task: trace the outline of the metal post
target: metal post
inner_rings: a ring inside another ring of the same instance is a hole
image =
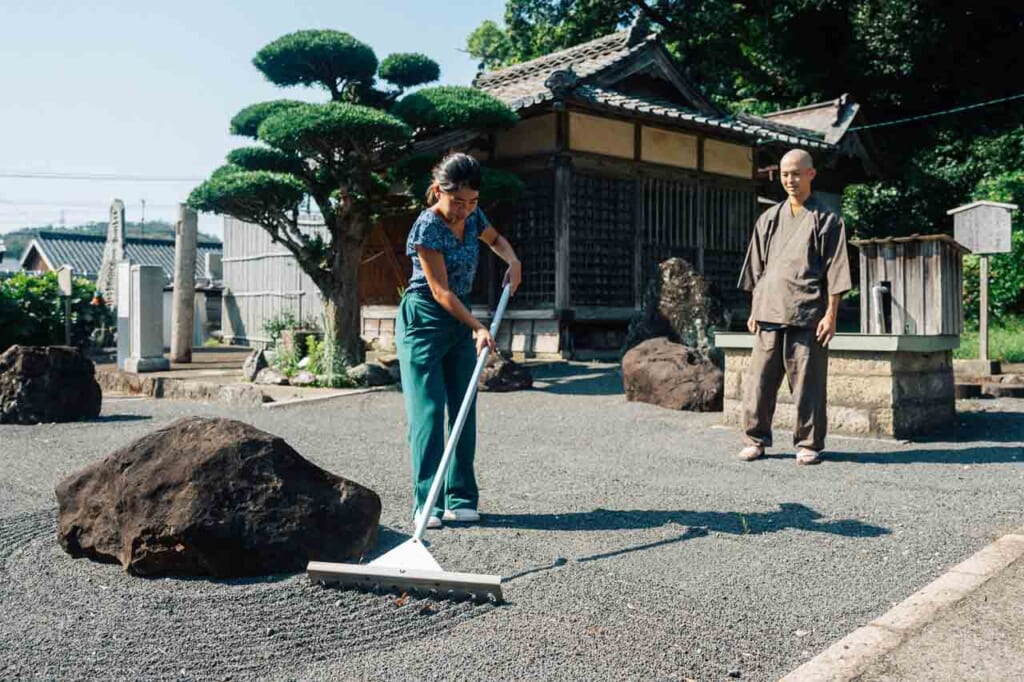
[[[979,347],[979,359],[983,361],[989,361],[988,315],[989,301],[988,302],[989,257],[986,255],[980,255],[980,275],[979,279],[980,299]]]

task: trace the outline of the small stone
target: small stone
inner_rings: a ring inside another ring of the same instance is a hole
[[[741,671],[738,669],[730,669],[728,672],[728,676],[731,678],[740,678],[741,676]]]
[[[305,387],[314,385],[317,381],[317,377],[309,371],[300,371],[290,378],[289,381],[290,385],[297,387]]]
[[[554,559],[553,565],[556,566],[562,566],[566,564],[567,563],[567,559],[565,557],[559,556]]]
[[[281,373],[271,368],[264,368],[258,372],[253,383],[265,385],[288,385],[288,378]]]
[[[276,634],[275,628],[269,627],[266,630],[266,634],[269,636]]]
[[[394,379],[389,371],[383,366],[373,363],[363,363],[363,364],[350,368],[347,372],[348,377],[358,382],[359,384],[370,387],[388,385],[394,383]]]
[[[268,362],[264,350],[256,349],[247,358],[243,364],[242,372],[247,381],[254,382],[260,371],[268,367]]]
[[[804,637],[811,633],[809,633],[809,631],[801,629],[799,629],[793,632],[796,637]]]

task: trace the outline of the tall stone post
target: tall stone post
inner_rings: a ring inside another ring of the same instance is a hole
[[[135,373],[165,370],[169,368],[169,362],[163,354],[163,289],[166,275],[160,266],[140,265],[132,265],[131,270],[130,344],[130,355],[127,359],[125,369]]]
[[[179,219],[176,224],[175,256],[172,313],[171,361],[182,363],[191,362],[195,320],[194,311],[195,289],[195,275],[197,252],[197,213],[181,204],[179,210]]]
[[[97,288],[102,292],[104,299],[109,306],[117,306],[117,264],[125,258],[124,249],[125,233],[125,205],[120,199],[116,199],[111,202],[107,235],[101,267],[97,279]]]

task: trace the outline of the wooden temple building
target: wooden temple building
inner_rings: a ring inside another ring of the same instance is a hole
[[[513,205],[488,214],[492,221],[510,240],[523,262],[524,282],[513,302],[498,342],[502,347],[529,355],[586,355],[617,350],[656,264],[671,256],[684,257],[715,284],[723,301],[740,315],[747,301],[735,284],[752,227],[766,197],[778,199],[777,161],[789,149],[802,147],[813,154],[820,172],[815,191],[836,198],[845,184],[875,174],[863,139],[847,130],[858,116],[859,106],[846,98],[763,116],[731,115],[710,101],[682,72],[657,36],[639,25],[544,57],[478,76],[473,85],[505,101],[521,117],[517,126],[482,137],[458,131],[419,144],[424,150],[466,149],[490,166],[514,172],[526,183],[526,192]],[[364,336],[386,346],[392,334],[399,290],[411,268],[403,248],[413,215],[384,221],[378,228],[361,273]],[[232,306],[233,281],[257,282],[265,290],[267,278],[239,271],[249,255],[242,244],[265,238],[255,249],[274,249],[265,236],[242,239],[238,229],[263,230],[228,219],[225,225],[225,303]],[[482,261],[472,300],[483,318],[495,303],[502,272],[490,254]],[[223,317],[257,330],[259,313],[236,308],[259,303],[247,291]],[[239,340],[259,340],[242,328],[234,334],[225,326],[225,336]],[[316,297],[304,294],[303,313],[318,311]],[[295,291],[315,292],[297,271]],[[279,308],[288,302],[280,296],[262,310]]]

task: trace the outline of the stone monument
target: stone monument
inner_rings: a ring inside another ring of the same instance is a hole
[[[101,268],[97,278],[97,289],[101,291],[106,302],[111,306],[117,306],[117,277],[116,272],[117,264],[124,259],[124,243],[125,209],[123,201],[116,199],[111,203],[107,236]]]
[[[163,319],[163,289],[165,282],[165,276],[161,266],[139,265],[131,265],[131,298],[129,322],[130,330],[130,352],[125,364],[125,371],[140,373],[170,369],[169,361],[163,355],[162,329]]]

